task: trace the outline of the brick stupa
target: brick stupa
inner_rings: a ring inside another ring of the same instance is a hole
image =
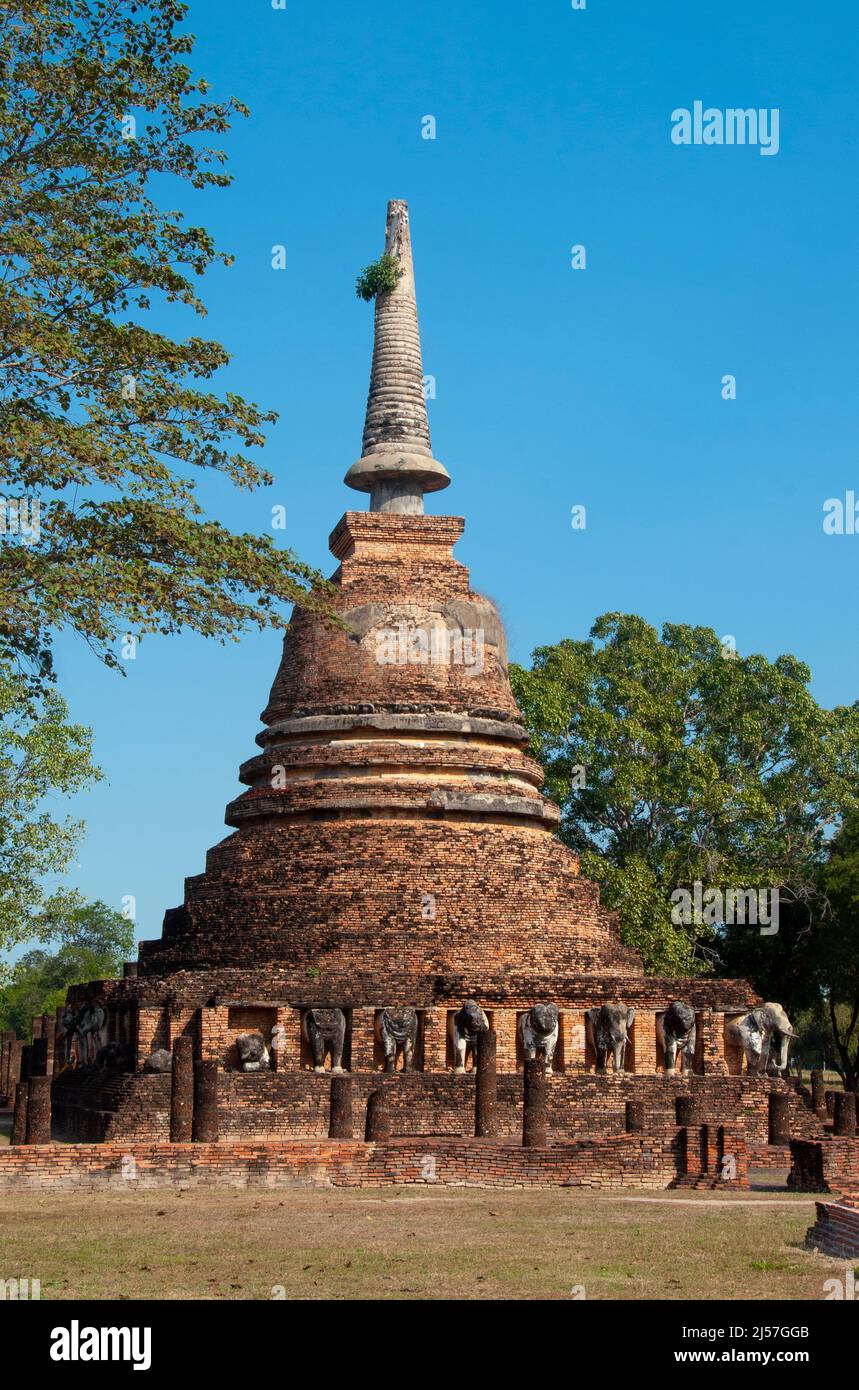
[[[415,1073],[401,1078],[404,1133],[462,1133],[470,1123],[469,1077],[453,1075],[449,1017],[469,996],[478,1000],[497,1035],[499,1068],[514,1087],[523,1062],[517,1018],[536,1002],[552,1002],[560,1009],[560,1038],[554,1061],[552,1113],[556,1133],[611,1129],[625,1098],[641,1096],[673,1125],[673,1078],[662,1076],[657,1017],[675,999],[687,1000],[699,1015],[696,1074],[675,1081],[720,1097],[724,1118],[734,1119],[748,1091],[759,1093],[755,1122],[765,1141],[766,1097],[758,1078],[741,1077],[742,1056],[727,1038],[726,1024],[758,1002],[747,982],[709,979],[669,980],[645,976],[639,955],[621,945],[617,917],[600,905],[598,888],[580,875],[577,857],[557,839],[558,808],[542,794],[542,769],[527,753],[528,736],[509,685],[504,628],[493,602],[475,590],[453,551],[465,525],[461,517],[424,514],[424,497],[449,485],[448,471],[432,455],[426,406],[407,207],[394,201],[388,207],[386,249],[402,270],[395,288],[376,297],[374,353],[361,459],[346,473],[346,484],[370,496],[369,510],[347,511],[330,536],[340,628],[300,609],[293,617],[257,739],[261,751],[240,768],[245,789],[226,809],[231,833],[208,853],[204,872],[187,880],[184,904],[166,914],[161,939],[144,942],[124,978],[73,989],[71,1003],[100,1000],[107,1011],[107,1037],[133,1051],[129,1075],[63,1073],[55,1083],[55,1121],[67,1135],[166,1137],[170,1077],[142,1072],[148,1054],[189,1033],[197,1058],[217,1060],[223,1069],[222,1134],[325,1134],[326,1082],[313,1072],[301,1018],[309,1007],[341,1008],[347,1016],[346,1065],[361,1086],[383,1067],[376,1026],[380,1010],[407,1003],[418,1010],[420,1026]],[[623,1073],[596,1076],[585,1010],[616,998],[637,1009]],[[257,1029],[267,1040],[276,1026],[283,1034],[276,1071],[247,1075],[236,1069],[236,1036]]]

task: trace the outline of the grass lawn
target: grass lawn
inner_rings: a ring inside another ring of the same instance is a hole
[[[269,1299],[278,1285],[287,1299],[566,1299],[582,1284],[589,1299],[821,1299],[823,1280],[845,1266],[802,1250],[803,1237],[814,1216],[814,1198],[769,1191],[721,1194],[708,1192],[596,1193],[571,1189],[525,1193],[466,1189],[316,1190],[304,1188],[284,1191],[232,1189],[104,1194],[0,1194],[1,1277],[40,1278],[42,1298]]]

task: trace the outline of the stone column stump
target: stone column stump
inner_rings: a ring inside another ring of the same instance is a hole
[[[524,1147],[545,1147],[548,1141],[548,1098],[549,1088],[545,1072],[545,1064],[542,1056],[531,1060],[526,1060],[524,1066],[524,1105],[522,1142]]]
[[[331,1084],[330,1115],[329,1122],[329,1139],[351,1139],[353,1135],[352,1102],[352,1077],[348,1075],[332,1077]]]
[[[192,1136],[193,1142],[217,1142],[219,1137],[218,1102],[218,1062],[214,1060],[194,1062],[193,1113]]]
[[[25,1143],[29,1145],[34,1144],[49,1144],[51,1140],[51,1079],[46,1075],[31,1076],[28,1085],[26,1133]]]
[[[194,1076],[193,1039],[186,1035],[180,1035],[174,1040],[172,1051],[173,1056],[171,1082],[170,1141],[176,1143],[192,1142],[193,1132],[194,1098]]]
[[[496,1137],[498,1130],[497,1107],[497,1035],[492,1029],[478,1034],[477,1048],[475,1122],[475,1137],[489,1138]]]

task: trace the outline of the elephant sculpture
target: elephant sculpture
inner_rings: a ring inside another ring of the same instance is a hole
[[[236,1049],[240,1072],[257,1072],[270,1069],[270,1055],[262,1034],[257,1031],[249,1034],[236,1036]]]
[[[74,1056],[75,1022],[78,1012],[70,1006],[66,1005],[62,1011],[59,1022],[59,1028],[55,1045],[59,1044],[59,1052],[63,1065],[67,1066],[71,1065]]]
[[[596,1056],[596,1068],[598,1072],[606,1072],[608,1052],[612,1052],[615,1072],[624,1071],[626,1047],[630,1041],[629,1030],[635,1017],[635,1010],[619,1002],[604,1003],[600,1008],[591,1008],[586,1012],[591,1028]]]
[[[544,1058],[546,1074],[551,1073],[559,1032],[559,1012],[554,1004],[536,1004],[520,1017],[518,1026],[525,1060],[533,1060],[541,1052]]]
[[[336,1008],[313,1008],[306,1010],[302,1020],[302,1032],[310,1046],[313,1059],[313,1070],[317,1073],[324,1073],[326,1053],[330,1058],[330,1071],[335,1074],[343,1073],[343,1056],[346,1032],[346,1019],[343,1010]]]
[[[772,1065],[775,1072],[780,1075],[787,1067],[790,1042],[796,1035],[784,1009],[778,1003],[768,1002],[754,1008],[745,1016],[732,1022],[730,1030],[733,1036],[743,1047],[747,1060],[748,1070],[761,1074],[765,1073],[768,1065]]]
[[[681,1055],[683,1074],[693,1071],[697,1034],[695,1011],[691,1005],[683,1001],[674,1000],[661,1018],[661,1037],[664,1053],[664,1071],[672,1074],[675,1070],[678,1051]]]
[[[85,1003],[77,1012],[68,1005],[61,1014],[61,1023],[66,1065],[71,1065],[74,1060],[78,1066],[96,1066],[98,1054],[106,1045],[106,1031],[107,1015],[105,1010],[99,1003]]]
[[[464,1073],[468,1054],[472,1059],[472,1064],[476,1066],[476,1047],[479,1034],[488,1030],[489,1024],[485,1013],[474,999],[467,999],[459,1011],[451,1015],[449,1030],[454,1052],[454,1072]]]
[[[143,1069],[145,1072],[156,1073],[169,1073],[172,1069],[172,1053],[167,1049],[163,1048],[159,1048],[154,1050],[146,1060]]]
[[[398,1053],[402,1054],[402,1071],[408,1072],[413,1070],[414,1058],[418,1035],[418,1015],[416,1010],[409,1006],[395,1006],[381,1011],[376,1020],[376,1034],[384,1052],[384,1072],[396,1072]]]

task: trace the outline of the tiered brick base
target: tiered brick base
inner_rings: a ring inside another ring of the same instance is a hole
[[[549,1137],[560,1141],[602,1138],[624,1130],[626,1101],[642,1101],[645,1112],[645,1135],[670,1138],[677,1131],[675,1099],[686,1094],[694,1096],[696,1124],[715,1126],[739,1123],[749,1145],[766,1146],[768,1093],[783,1084],[750,1077],[632,1075],[556,1074],[549,1085]],[[53,1081],[54,1137],[83,1142],[159,1142],[169,1138],[170,1076],[137,1073],[125,1075],[68,1071]],[[226,1140],[320,1138],[328,1134],[330,1079],[305,1072],[243,1074],[235,1072],[219,1075],[220,1136]],[[383,1085],[388,1094],[394,1134],[403,1138],[427,1135],[471,1136],[474,1132],[475,1096],[473,1075],[413,1073],[405,1076],[353,1075],[355,1127],[360,1131],[369,1092]],[[500,1135],[518,1140],[522,1132],[522,1076],[502,1073],[498,1079],[497,1121]],[[804,1134],[806,1125],[818,1123],[794,1093],[790,1093],[791,1132]],[[782,1163],[788,1161],[787,1148],[780,1150]]]
[[[337,1140],[192,1144],[141,1144],[49,1145],[0,1151],[0,1190],[133,1190],[154,1188],[224,1186],[244,1187],[438,1185],[515,1188],[569,1186],[664,1189],[682,1175],[682,1156],[688,1147],[685,1129],[670,1139],[624,1134],[530,1150],[510,1142],[452,1138],[394,1139],[379,1144]],[[742,1142],[731,1136],[730,1143],[738,1158],[736,1179],[722,1182],[727,1187],[745,1187],[745,1160]]]

